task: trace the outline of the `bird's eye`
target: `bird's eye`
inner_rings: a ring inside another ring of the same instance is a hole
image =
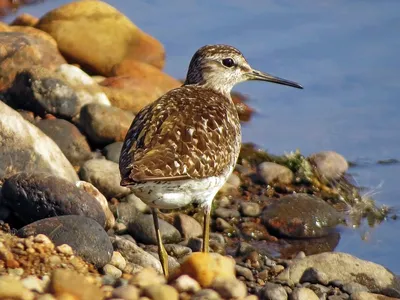
[[[230,68],[235,66],[235,63],[233,59],[231,58],[227,58],[222,60],[222,64],[227,67]]]

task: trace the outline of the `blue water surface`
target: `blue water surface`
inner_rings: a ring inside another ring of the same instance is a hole
[[[397,207],[400,200],[400,164],[384,166],[373,164],[376,160],[391,158],[400,159],[400,35],[400,0],[333,1],[323,0],[248,0],[207,0],[201,1],[175,0],[165,1],[159,0],[137,1],[115,0],[107,1],[128,16],[135,24],[161,41],[165,46],[167,54],[166,72],[177,78],[184,78],[189,60],[197,48],[205,44],[216,43],[230,44],[240,49],[253,67],[301,83],[306,89],[299,90],[276,85],[252,82],[240,85],[235,89],[250,96],[250,105],[257,109],[257,115],[243,129],[244,141],[254,142],[276,154],[293,151],[298,148],[305,154],[326,150],[335,150],[351,161],[365,161],[373,163],[350,170],[359,184],[373,189],[377,203]],[[400,222],[388,220],[375,228],[350,229],[344,230],[337,251],[343,251],[384,265],[396,273],[400,273],[400,261],[396,255],[400,245],[397,234],[400,230]],[[69,1],[54,0],[23,8],[17,13],[28,12],[39,17],[49,10]],[[13,20],[13,16],[8,16],[5,21]]]

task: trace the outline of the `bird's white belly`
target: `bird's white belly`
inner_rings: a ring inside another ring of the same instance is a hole
[[[151,207],[166,209],[174,209],[182,207],[194,202],[199,203],[203,206],[211,206],[212,201],[216,194],[228,178],[225,176],[213,177],[209,177],[201,179],[196,179],[172,181],[155,181],[138,184],[130,187],[135,195],[141,199],[145,203]]]

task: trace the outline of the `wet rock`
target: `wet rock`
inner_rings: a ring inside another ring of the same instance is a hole
[[[85,105],[90,103],[94,103],[103,105],[107,106],[111,106],[111,104],[105,93],[104,93],[99,85],[86,73],[79,68],[73,65],[67,64],[61,64],[55,71],[55,73],[73,88],[77,96],[78,100],[78,104],[79,110]]]
[[[272,204],[266,207],[262,213],[262,221],[265,226],[283,236],[298,238],[311,237],[320,237],[325,236],[332,232],[335,226],[343,221],[342,215],[320,198],[306,194],[299,193],[285,196],[276,201]]]
[[[40,67],[36,67],[19,72],[15,77],[15,79],[11,87],[7,90],[8,104],[15,108],[19,108],[31,111],[43,117],[47,114],[51,114],[70,119],[79,113],[78,99],[76,93],[70,86],[60,79],[55,76],[51,71]]]
[[[211,289],[202,289],[194,294],[191,299],[194,300],[201,300],[205,299],[210,300],[220,300],[221,298],[217,292]]]
[[[241,233],[245,235],[250,238],[252,238],[256,240],[269,240],[271,237],[268,232],[264,226],[258,223],[252,222],[244,222],[240,224]]]
[[[114,249],[120,252],[126,260],[137,265],[144,267],[151,267],[158,271],[157,272],[161,274],[162,270],[160,261],[135,244],[135,243],[126,239],[118,237],[113,241]]]
[[[0,178],[8,177],[18,172],[44,172],[67,179],[74,183],[78,178],[73,167],[53,140],[47,136],[39,129],[22,118],[21,115],[2,102],[0,100],[0,139],[7,142],[1,147],[0,154]]]
[[[183,292],[194,293],[200,290],[201,288],[198,282],[189,276],[187,275],[183,275],[179,277],[173,282],[173,286],[181,293]]]
[[[99,203],[92,196],[85,192],[78,189],[75,185],[64,179],[59,177],[49,175],[45,173],[19,173],[5,180],[2,190],[3,204],[11,208],[14,214],[18,216],[21,222],[25,224],[49,217],[67,215],[78,215],[90,217],[98,222],[101,226],[105,226],[105,215]]]
[[[177,274],[182,275],[188,275],[197,281],[203,287],[209,287],[216,278],[222,279],[235,279],[235,262],[232,258],[226,257],[216,253],[209,253],[197,252],[191,254],[182,264]]]
[[[313,166],[317,174],[321,177],[327,180],[332,180],[337,179],[343,175],[348,169],[348,163],[345,158],[341,155],[333,151],[323,151],[310,155],[308,159]]]
[[[236,230],[235,229],[229,222],[224,220],[224,219],[218,217],[217,219],[216,217],[215,223],[216,229],[219,231],[228,233],[232,233]]]
[[[183,214],[177,214],[174,219],[174,225],[179,231],[185,240],[193,237],[198,237],[202,235],[202,226],[193,218],[187,215]]]
[[[2,275],[4,276],[0,276],[0,298],[3,299],[12,299],[29,300],[33,300],[34,298],[34,293],[30,291],[26,288],[23,285],[18,279],[13,276],[9,275]]]
[[[134,118],[134,113],[120,109],[115,107],[92,103],[84,106],[81,111],[80,116],[80,123],[83,129],[86,133],[89,139],[95,143],[102,144],[107,144],[119,141],[123,141],[128,130]]]
[[[164,50],[162,45],[156,40],[143,32],[134,25],[130,20],[111,6],[101,1],[80,1],[66,4],[51,11],[42,17],[36,27],[48,33],[54,37],[58,44],[61,52],[73,62],[77,63],[84,66],[88,69],[100,74],[107,76],[111,75],[110,72],[113,66],[121,62],[125,59],[135,59],[149,63],[161,68],[164,64]]]
[[[36,123],[35,125],[54,141],[59,146],[61,150],[73,166],[81,166],[84,162],[92,157],[91,149],[87,141],[85,136],[81,133],[77,127],[71,123],[65,120],[61,119],[43,119]]]
[[[216,217],[219,217],[227,220],[228,219],[235,218],[239,218],[240,217],[240,213],[236,210],[234,209],[230,209],[226,208],[218,207],[215,211],[214,213]]]
[[[278,284],[267,282],[264,287],[260,292],[260,299],[265,300],[287,300],[288,298],[286,290],[280,285]]]
[[[179,295],[175,288],[171,286],[167,285],[148,285],[150,286],[146,286],[143,290],[143,294],[151,299],[158,300],[177,300],[179,299]]]
[[[260,215],[261,211],[259,204],[252,202],[246,202],[242,201],[240,206],[241,212],[243,216],[248,217],[256,217]]]
[[[89,182],[81,181],[76,181],[76,186],[95,198],[100,205],[103,211],[106,218],[105,229],[107,230],[114,227],[115,223],[115,218],[108,205],[107,199],[101,194],[99,190],[90,183]]]
[[[247,293],[247,288],[245,284],[241,281],[235,278],[216,278],[213,282],[211,286],[213,289],[219,293],[219,295],[226,299],[242,299],[246,297]]]
[[[123,144],[123,142],[116,142],[111,144],[110,144],[105,147],[104,148],[102,152],[106,159],[112,161],[116,163],[119,163],[119,159],[121,152]]]
[[[113,247],[107,234],[101,226],[96,222],[93,219],[81,216],[68,215],[64,216],[54,217],[40,220],[30,224],[18,230],[17,235],[21,237],[25,237],[33,235],[42,234],[47,235],[53,242],[56,245],[68,244],[75,252],[85,260],[100,268],[107,264],[111,259],[113,251]]]
[[[0,32],[0,43],[2,46],[2,51],[0,55],[0,90],[3,90],[13,82],[16,74],[23,69],[28,69],[34,66],[39,66],[53,70],[59,65],[66,62],[60,54],[57,48],[50,42],[28,34],[19,32]]]
[[[303,288],[295,288],[292,293],[291,295],[291,299],[294,300],[319,300],[319,298],[311,289],[302,287]]]
[[[294,177],[293,173],[290,169],[285,166],[283,166],[273,162],[262,162],[258,167],[258,172],[261,177],[265,183],[270,184],[276,184],[287,185],[293,182],[293,177]]]
[[[157,244],[157,240],[153,222],[153,216],[138,213],[136,216],[135,220],[128,225],[128,231],[134,238],[136,240],[145,244]],[[181,236],[178,230],[173,226],[167,222],[163,220],[159,219],[159,227],[161,232],[162,238],[164,243],[177,243],[181,241]]]
[[[81,168],[79,174],[81,179],[85,181],[89,182],[95,186],[105,197],[109,199],[113,197],[121,197],[126,195],[130,193],[130,190],[128,188],[120,186],[121,177],[119,171],[119,167],[116,163],[103,159],[92,159],[85,162]]]
[[[285,281],[292,285],[300,282],[304,273],[307,269],[312,267],[323,272],[327,275],[329,281],[333,281],[339,278],[344,284],[352,282],[355,282],[365,286],[372,292],[381,293],[390,296],[399,296],[400,286],[394,274],[389,271],[380,265],[371,262],[365,261],[348,254],[339,252],[335,253],[328,252],[309,256],[299,260],[293,260],[293,264],[283,271],[276,279]]]
[[[127,286],[122,286],[118,287],[112,291],[112,297],[114,298],[128,300],[138,300],[139,298],[140,293],[139,289],[131,285],[125,285]]]
[[[52,273],[49,290],[57,296],[68,294],[72,296],[71,300],[72,299],[92,300],[93,299],[103,299],[102,293],[99,287],[90,282],[82,275],[76,272],[70,270],[62,269],[57,269]]]

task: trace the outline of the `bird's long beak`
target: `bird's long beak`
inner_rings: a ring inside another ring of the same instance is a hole
[[[296,88],[303,89],[303,87],[299,84],[295,82],[280,78],[257,70],[252,70],[248,73],[248,79],[251,80],[255,80],[266,81],[283,85],[294,87]]]

